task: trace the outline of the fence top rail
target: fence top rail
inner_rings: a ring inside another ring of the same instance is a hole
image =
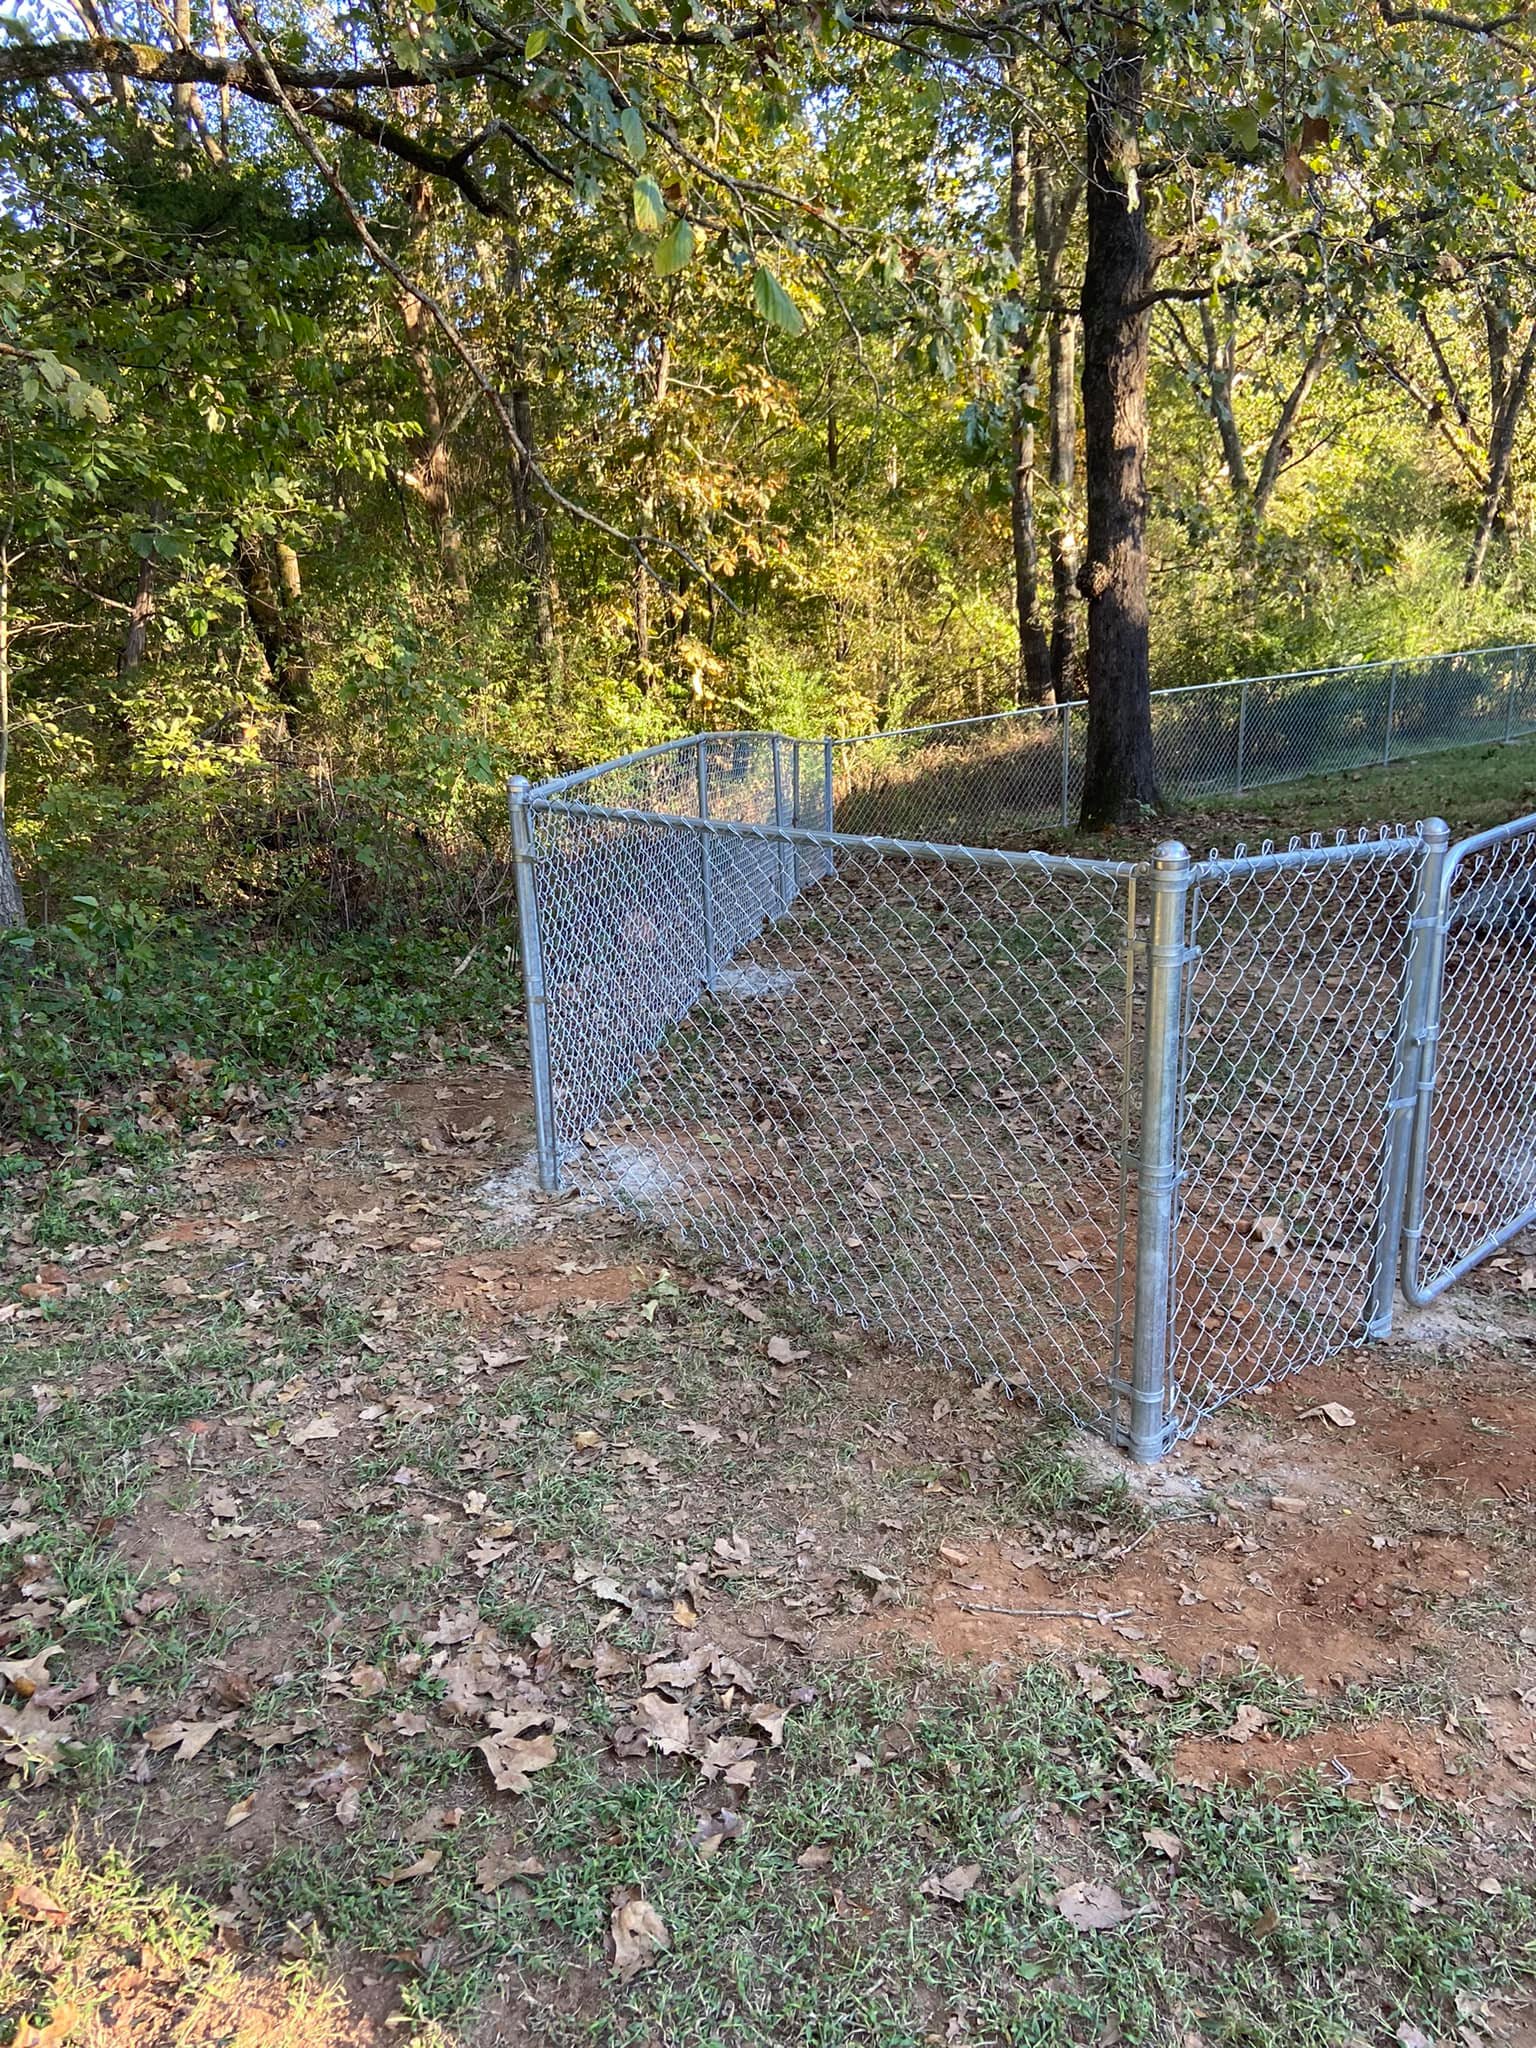
[[[1451,849],[1442,877],[1442,896],[1448,899],[1450,881],[1455,869],[1467,858],[1517,838],[1536,833],[1536,813],[1527,815],[1490,827],[1457,842]]]
[[[1386,826],[1326,841],[1317,833],[1279,847],[1266,843],[1254,852],[1240,846],[1229,856],[1214,851],[1194,864],[1191,874],[1199,880],[1227,880],[1299,867],[1340,864],[1404,854],[1419,847],[1425,830],[1422,824]]]
[[[776,739],[794,745],[788,736],[769,730],[743,730],[693,733],[603,761],[532,786],[528,793],[533,800],[551,797],[611,773],[680,752],[696,750],[701,746],[750,740],[770,742]]]
[[[568,801],[534,790],[528,793],[532,809],[575,818],[658,827],[699,835],[881,855],[934,864],[952,864],[1099,879],[1126,879],[1150,873],[1151,861],[1094,859],[1029,850],[1009,851],[942,843],[823,832],[801,828],[751,823]]]

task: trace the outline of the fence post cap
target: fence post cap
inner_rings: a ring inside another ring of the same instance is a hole
[[[1176,839],[1168,839],[1158,843],[1154,851],[1155,865],[1160,869],[1176,869],[1188,866],[1191,860],[1190,851],[1184,843]]]
[[[1448,844],[1452,833],[1447,822],[1440,817],[1436,816],[1422,820],[1419,825],[1419,836],[1428,843],[1439,846]]]

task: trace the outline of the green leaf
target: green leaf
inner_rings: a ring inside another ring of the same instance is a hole
[[[627,106],[619,116],[619,124],[626,148],[632,161],[637,164],[643,161],[646,151],[646,137],[643,121],[638,111],[632,106]]]
[[[525,42],[525,59],[532,60],[538,57],[550,43],[551,31],[546,26],[540,25],[530,30]]]
[[[648,175],[636,177],[633,186],[633,207],[636,226],[642,233],[658,233],[665,227],[668,216],[662,193],[654,178]]]
[[[1259,119],[1256,111],[1245,106],[1229,110],[1228,125],[1239,150],[1249,155],[1257,150],[1259,141]]]
[[[753,278],[753,297],[756,310],[764,320],[790,336],[797,336],[804,331],[806,320],[772,271],[763,265],[758,265]]]
[[[694,230],[687,220],[678,218],[657,243],[653,251],[653,265],[658,276],[667,277],[684,269],[696,253],[697,242]]]

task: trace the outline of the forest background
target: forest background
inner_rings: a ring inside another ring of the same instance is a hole
[[[1089,694],[1098,731],[1088,823],[1149,814],[1146,688],[1536,636],[1536,159],[1531,38],[1523,9],[1046,4],[500,4],[29,4],[0,15],[0,1087],[0,1125],[29,1146],[138,1127],[291,1074],[494,1038],[515,1012],[504,794],[508,772],[544,773],[695,729],[856,732]]]

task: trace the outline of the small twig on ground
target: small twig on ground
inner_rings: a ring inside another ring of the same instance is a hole
[[[1133,1607],[1114,1611],[1042,1607],[1033,1608],[962,1602],[956,1604],[963,1612],[1023,1618],[1049,1618],[1074,1619],[1104,1623],[1125,1618],[1135,1612]]]

